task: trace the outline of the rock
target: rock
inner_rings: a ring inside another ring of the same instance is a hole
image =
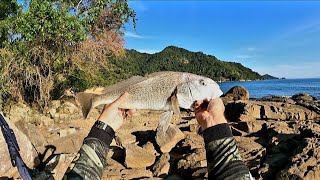
[[[308,109],[304,107],[297,105],[292,105],[289,107],[284,107],[280,105],[282,104],[276,103],[272,103],[267,105],[267,104],[262,106],[261,113],[262,118],[264,119],[283,120],[307,120],[316,119],[320,117],[320,115],[313,111],[311,111]]]
[[[263,126],[266,122],[261,120],[257,120],[257,121],[239,122],[237,122],[230,124],[234,127],[239,130],[243,131],[247,133],[255,133],[261,130],[262,130]]]
[[[16,127],[20,130],[27,136],[34,146],[38,148],[38,147],[42,147],[46,146],[47,142],[40,131],[39,131],[35,125],[28,123],[24,122],[20,120],[21,121],[19,121],[15,123]]]
[[[184,132],[185,136],[185,138],[182,142],[182,144],[181,142],[182,147],[186,147],[189,149],[187,150],[192,150],[200,148],[203,148],[204,146],[204,142],[203,137],[202,137],[198,134],[197,134],[190,132]]]
[[[247,104],[247,103],[239,101],[235,102],[231,102],[226,104],[225,107],[225,116],[229,121],[234,122],[239,121],[240,115],[244,112],[244,108]]]
[[[266,148],[265,148],[260,144],[256,142],[258,138],[252,137],[235,137],[235,139],[237,143],[238,148],[242,158],[245,162],[250,171],[257,171],[260,166],[261,163],[266,154]]]
[[[226,98],[231,101],[242,100],[244,101],[249,100],[250,96],[248,91],[242,86],[236,86],[234,87],[233,87],[229,90],[228,91],[225,95],[222,96],[226,97]]]
[[[317,100],[317,98],[305,93],[298,93],[300,94],[296,94],[292,96],[292,98],[294,101],[298,101],[302,100],[303,101],[312,101]]]
[[[185,179],[183,178],[177,174],[173,174],[169,175],[166,179],[167,180],[181,180]]]
[[[150,170],[146,170],[145,168],[141,168],[137,169],[125,169],[121,171],[122,176],[120,177],[123,179],[138,179],[147,178],[151,178],[153,174],[152,173]]]
[[[157,156],[160,154],[156,151],[154,146],[152,142],[148,141],[150,142],[148,142],[145,144],[144,144],[142,148],[154,155]]]
[[[301,143],[299,146],[303,148],[297,148],[296,153],[289,163],[287,164],[286,168],[282,170],[279,174],[279,178],[288,178],[297,177],[301,179],[318,179],[320,176],[320,170],[319,166],[320,162],[320,142],[319,138],[306,138],[304,143]]]
[[[258,119],[261,119],[261,106],[255,104],[251,104],[249,103],[245,105],[242,113],[239,118],[240,121],[250,121]]]
[[[272,102],[279,102],[291,104],[295,104],[295,101],[287,97],[279,96],[266,96],[268,97],[264,97],[258,100]]]
[[[134,143],[138,140],[136,140],[136,136],[127,131],[126,132],[124,131],[118,131],[120,132],[116,132],[116,136],[117,140],[121,143],[119,144],[125,145]]]
[[[17,142],[20,148],[20,152],[19,152],[23,160],[27,166],[31,168],[38,164],[39,162],[39,158],[38,160],[37,154],[33,146],[28,137],[19,130],[11,121],[6,118],[6,121],[11,129],[13,130],[16,137]],[[1,130],[0,141],[0,156],[1,162],[0,171],[0,175],[4,177],[12,177],[17,174],[17,169],[16,167],[12,167],[10,155],[9,153],[7,144],[3,136]]]
[[[50,115],[53,119],[66,120],[77,119],[81,119],[82,117],[82,113],[79,107],[68,101],[57,100],[53,100],[50,105],[49,113]]]
[[[192,153],[186,155],[185,157],[178,161],[177,166],[177,168],[181,170],[182,171],[190,169],[195,169],[208,166],[207,165],[205,149],[203,148],[199,149],[197,149]]]
[[[165,154],[162,154],[160,158],[156,162],[152,168],[152,169],[154,176],[164,178],[168,175],[170,167],[170,162],[169,164],[170,156],[168,153],[163,153]]]
[[[166,132],[164,134],[160,129],[160,132],[157,128],[156,139],[156,141],[160,149],[163,153],[170,152],[173,147],[175,147],[178,142],[185,138],[185,136],[179,128],[171,124],[170,124]]]
[[[124,160],[125,155],[125,151],[122,147],[116,146],[110,146],[110,148],[107,155],[107,159],[111,159],[111,158],[120,162],[120,161],[123,162]]]
[[[128,168],[142,168],[150,166],[155,162],[155,156],[146,150],[136,145],[132,144],[127,144],[125,147],[125,166]]]
[[[31,108],[31,107],[21,103],[17,103],[10,106],[9,113],[8,111],[7,117],[14,123],[21,121],[26,123],[30,123],[36,125],[44,125],[48,126],[49,124],[53,123],[52,119],[48,118],[50,117],[45,116],[39,112]]]
[[[48,163],[45,168],[46,173],[47,172],[51,172],[52,175],[54,179],[63,179],[63,177],[67,170],[69,166],[73,160],[76,156],[76,154],[61,154],[54,156]]]
[[[275,154],[267,155],[265,160],[262,165],[262,167],[259,171],[259,173],[263,178],[264,179],[270,179],[274,177],[277,172],[287,164],[289,160],[289,156],[287,154],[283,153],[279,153]]]
[[[76,128],[72,127],[68,127],[70,128],[62,129],[60,130],[59,134],[60,138],[65,137],[72,134],[76,132]]]
[[[82,145],[83,141],[86,136],[85,134],[81,133],[74,133],[74,134],[64,137],[56,139],[55,141],[51,142],[51,146],[52,145],[56,147],[56,152],[57,154],[64,153],[73,153],[78,152],[80,148]]]

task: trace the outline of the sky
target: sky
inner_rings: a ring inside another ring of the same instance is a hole
[[[310,1],[306,2],[292,1],[285,1],[281,2],[275,1],[223,1],[170,1],[129,1],[130,7],[136,11],[138,20],[136,29],[134,29],[132,23],[127,24],[125,30],[126,49],[134,49],[141,52],[153,53],[159,52],[169,45],[173,45],[197,52],[200,51],[206,54],[215,55],[219,60],[228,61],[239,62],[257,72],[261,74],[270,74],[277,77],[294,78],[307,78],[320,77],[320,1]]]

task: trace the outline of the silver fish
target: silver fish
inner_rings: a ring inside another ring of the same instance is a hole
[[[186,109],[192,109],[195,101],[208,99],[208,100],[220,97],[223,94],[219,86],[216,82],[209,78],[189,73],[181,72],[174,72],[167,71],[163,72],[156,72],[144,77],[138,76],[134,76],[126,80],[107,87],[102,95],[97,95],[83,92],[76,95],[82,107],[83,115],[86,119],[91,109],[102,104],[110,104],[125,92],[130,93],[130,99],[119,108],[126,109],[138,109],[159,110],[164,111],[160,116],[159,126],[163,128],[164,132],[166,131],[174,114],[180,117],[180,107]]]

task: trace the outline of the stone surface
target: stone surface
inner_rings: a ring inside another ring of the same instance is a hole
[[[300,101],[298,100],[307,101],[312,101],[317,100],[317,98],[305,93],[299,93],[294,95],[293,94],[292,99],[295,101]]]
[[[134,144],[129,144],[125,146],[125,161],[124,163],[127,168],[143,168],[151,166],[155,161],[155,155],[152,154],[146,150]]]
[[[11,129],[13,130],[16,137],[17,142],[20,148],[20,152],[19,152],[23,160],[28,167],[33,167],[39,163],[36,152],[30,141],[28,137],[19,130],[10,120],[6,118],[6,121]],[[10,155],[9,153],[7,144],[2,134],[2,130],[1,129],[0,142],[0,157],[1,161],[0,172],[0,177],[4,176],[11,177],[17,175],[17,168],[13,167],[12,167]]]
[[[63,179],[63,177],[67,170],[69,166],[73,160],[76,156],[76,154],[61,154],[55,156],[50,160],[45,168],[46,173],[47,172],[51,172],[53,178],[56,179]]]
[[[43,136],[38,128],[34,125],[33,124],[24,122],[20,120],[15,123],[16,127],[24,133],[30,140],[35,147],[47,146],[47,142]]]
[[[168,175],[170,167],[170,162],[169,164],[170,156],[168,153],[165,153],[160,156],[160,157],[153,166],[152,169],[154,176],[164,178]]]
[[[166,132],[164,133],[161,131],[157,131],[156,136],[156,141],[158,145],[160,148],[161,152],[166,153],[166,152],[170,152],[173,147],[175,147],[178,142],[185,138],[185,136],[179,128],[171,124],[170,124]]]
[[[124,179],[137,179],[148,178],[153,177],[153,175],[151,171],[149,170],[147,170],[143,168],[138,168],[140,169],[125,169],[121,171],[121,178]]]
[[[240,100],[245,100],[243,101],[249,100],[250,96],[248,91],[242,86],[234,86],[236,87],[232,87],[229,91],[228,89],[227,93],[223,95],[223,96],[229,100],[233,101]]]

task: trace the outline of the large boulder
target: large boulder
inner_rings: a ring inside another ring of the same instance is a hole
[[[160,148],[161,152],[165,153],[170,152],[173,147],[175,147],[178,142],[185,138],[185,136],[184,134],[178,127],[171,124],[170,124],[166,132],[163,132],[161,128],[160,131],[158,127],[156,135],[156,141],[158,145]]]
[[[39,162],[38,159],[37,154],[34,148],[34,147],[28,137],[19,130],[10,120],[6,119],[7,122],[11,129],[13,129],[18,144],[20,148],[20,154],[23,160],[28,167],[33,168]],[[0,160],[1,158],[0,175],[2,177],[17,177],[18,173],[17,169],[16,167],[12,167],[10,155],[9,153],[7,144],[3,136],[1,130],[0,137]]]
[[[317,100],[317,98],[305,93],[298,93],[300,94],[296,94],[292,96],[292,99],[295,101],[312,101]]]
[[[244,100],[244,101],[249,100],[250,96],[248,91],[242,86],[237,86],[233,87],[225,94],[222,96],[224,97],[229,101]]]

